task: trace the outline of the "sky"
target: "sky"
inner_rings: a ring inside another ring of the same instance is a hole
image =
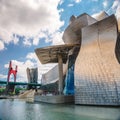
[[[41,77],[41,75],[51,69],[56,64],[48,64],[42,65],[38,59],[34,51],[37,47],[38,48],[55,45],[64,44],[63,39],[62,41],[62,36],[65,29],[69,24],[69,18],[73,15],[78,16],[81,14],[86,13],[94,17],[95,17],[103,11],[105,11],[108,15],[115,14],[116,17],[118,21],[118,26],[120,23],[120,0],[0,0],[0,80],[2,80],[6,81],[7,79],[8,70],[9,62],[12,61],[13,66],[13,70],[16,64],[18,66],[17,79],[18,82],[27,82],[26,68],[29,67],[29,68],[33,68],[38,67],[38,80],[40,83]],[[11,75],[11,82],[13,79],[13,75]]]

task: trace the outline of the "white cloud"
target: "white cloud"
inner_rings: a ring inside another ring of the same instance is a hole
[[[64,9],[60,9],[59,11],[60,15],[63,11],[64,13]]]
[[[55,35],[51,36],[52,38],[52,45],[55,45],[64,44],[63,40],[62,39],[63,33],[57,32],[53,34]]]
[[[98,0],[91,0],[94,2],[98,2]]]
[[[108,5],[108,1],[106,0],[103,2],[103,6],[105,9]]]
[[[34,37],[33,41],[33,45],[38,45],[39,43],[39,39],[41,38],[37,37]]]
[[[75,0],[76,3],[78,3],[82,1],[83,0]]]
[[[0,78],[3,79],[7,79],[7,75],[0,74]]]
[[[60,0],[59,4],[61,4],[59,5],[63,4],[64,0]]]
[[[36,60],[37,61],[38,60],[36,54],[33,52],[29,53],[28,53],[26,57],[27,59]]]
[[[6,49],[5,48],[4,43],[0,40],[0,50]]]
[[[0,1],[0,35],[5,43],[8,43],[12,41],[16,44],[18,41],[18,39],[12,40],[13,34],[15,34],[23,36],[27,36],[27,40],[25,39],[23,43],[26,45],[32,45],[32,44],[36,45],[39,43],[39,39],[37,39],[35,38],[33,42],[28,40],[28,38],[39,36],[40,33],[41,35],[41,31],[48,31],[51,35],[63,25],[63,23],[64,22],[60,21],[59,10],[57,10],[57,6],[59,2],[62,2],[59,0],[47,0],[47,2],[44,0],[9,0],[4,1]]]
[[[12,37],[12,39],[14,44],[16,44],[20,41],[19,40],[16,34]]]
[[[16,44],[18,43],[18,39],[17,39],[16,35],[11,34],[7,29],[3,28],[0,26],[0,37],[3,42],[4,43],[9,44],[10,42]]]
[[[24,45],[27,46],[31,46],[32,44],[32,42],[30,38],[28,37],[26,37],[23,41]]]
[[[70,7],[74,6],[74,4],[68,4],[68,7]]]

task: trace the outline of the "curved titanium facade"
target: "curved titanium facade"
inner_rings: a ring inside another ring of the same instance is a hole
[[[96,20],[87,14],[85,13],[75,18],[74,16],[71,17],[70,24],[65,30],[63,35],[63,39],[65,44],[80,44],[81,42],[81,28],[82,28],[89,25],[94,23],[98,21]]]
[[[117,51],[116,45],[120,39],[118,41],[117,37],[118,35],[117,24],[116,19],[114,15],[111,16],[106,18],[89,26],[82,28],[82,36],[81,47],[75,63],[75,70],[74,74],[75,78],[75,103],[78,104],[85,104],[104,105],[120,105],[120,65],[118,61],[115,53],[119,53]],[[120,54],[117,54],[117,56],[120,56]]]

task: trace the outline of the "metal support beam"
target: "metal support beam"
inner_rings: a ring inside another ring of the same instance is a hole
[[[63,93],[63,62],[62,57],[59,53],[58,57],[58,61],[59,71],[59,85],[57,86],[59,86],[58,90],[60,95],[61,94]]]

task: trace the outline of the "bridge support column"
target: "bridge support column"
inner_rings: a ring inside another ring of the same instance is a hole
[[[6,87],[6,94],[13,93],[15,92],[15,85],[11,84],[13,85],[10,84],[7,84]]]

